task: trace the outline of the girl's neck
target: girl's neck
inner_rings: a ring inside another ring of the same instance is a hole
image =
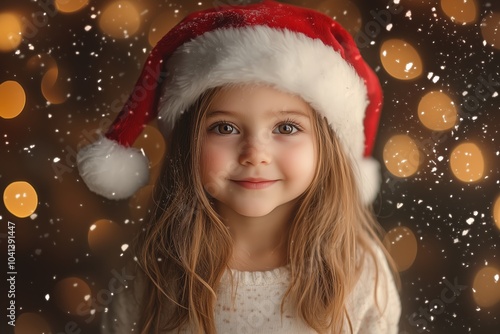
[[[228,227],[233,239],[234,245],[232,258],[229,264],[230,268],[242,271],[261,271],[270,270],[287,264],[287,243],[289,230],[295,207],[295,201],[280,206],[267,215],[260,217],[249,217],[240,215],[234,211],[217,203],[216,207],[223,221]]]

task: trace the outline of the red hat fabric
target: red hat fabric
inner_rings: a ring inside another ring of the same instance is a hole
[[[336,22],[329,17],[315,11],[271,1],[265,1],[258,4],[243,6],[225,6],[191,14],[166,34],[151,51],[144,68],[128,101],[104,137],[79,152],[77,162],[81,176],[91,190],[107,198],[120,199],[129,197],[148,180],[148,161],[137,149],[130,147],[148,122],[157,117],[165,136],[172,129],[177,119],[207,89],[230,84],[261,83],[301,97],[326,118],[355,166],[359,190],[364,202],[369,203],[374,199],[379,187],[379,164],[371,157],[382,104],[382,93],[378,79],[362,58],[351,36]]]

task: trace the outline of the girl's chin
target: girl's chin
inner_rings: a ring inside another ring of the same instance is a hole
[[[247,218],[260,218],[264,217],[268,215],[274,211],[275,207],[271,207],[267,205],[260,205],[253,203],[245,203],[245,205],[230,205],[224,204],[218,201],[215,201],[215,208],[218,213],[224,216],[225,214],[234,215],[235,214]]]
[[[262,218],[267,216],[272,212],[274,208],[263,208],[259,209],[254,207],[250,208],[237,208],[232,210],[234,211],[241,216],[248,218]]]

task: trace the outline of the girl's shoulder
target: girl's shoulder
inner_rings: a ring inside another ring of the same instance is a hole
[[[361,266],[359,278],[347,300],[347,307],[348,313],[353,325],[354,333],[397,333],[398,324],[401,312],[401,307],[399,293],[395,281],[393,273],[390,268],[384,252],[379,246],[374,243],[370,246],[372,251],[364,250],[360,253],[360,264]]]
[[[121,269],[119,274],[122,279],[126,276],[126,280],[122,280],[120,285],[113,293],[111,302],[102,314],[100,328],[100,333],[105,334],[131,333],[137,333],[141,332],[138,330],[142,298],[145,284],[145,279],[142,273],[132,264]]]

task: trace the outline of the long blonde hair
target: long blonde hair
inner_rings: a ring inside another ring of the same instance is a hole
[[[199,166],[203,123],[211,102],[221,89],[216,88],[207,91],[177,122],[170,139],[168,155],[156,187],[155,209],[150,221],[146,223],[136,241],[137,262],[147,282],[143,292],[141,324],[141,334],[176,329],[188,324],[200,333],[216,334],[214,308],[218,286],[232,253],[232,240],[228,230],[212,207],[200,179]],[[361,272],[360,260],[365,252],[372,256],[376,265],[373,243],[383,249],[379,239],[381,229],[376,222],[372,213],[360,202],[353,170],[349,159],[344,153],[337,138],[325,119],[315,112],[314,125],[318,150],[318,160],[316,173],[311,185],[302,196],[297,208],[297,213],[291,222],[287,249],[291,280],[281,305],[282,312],[286,302],[292,303],[303,320],[311,327],[320,333],[341,331],[347,314],[346,300]]]

